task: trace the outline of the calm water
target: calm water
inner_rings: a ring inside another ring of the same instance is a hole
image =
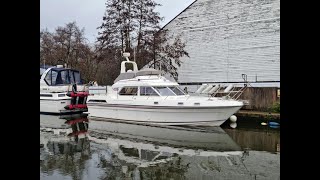
[[[220,127],[202,128],[176,127],[167,128],[151,126],[143,126],[113,122],[106,122],[79,116],[58,116],[40,115],[40,179],[46,180],[61,179],[91,179],[133,179],[137,180],[148,179],[171,179],[175,180],[184,179],[210,180],[215,179],[280,179],[280,127],[261,126],[262,119],[239,119],[235,129],[235,124],[230,125],[228,121]]]

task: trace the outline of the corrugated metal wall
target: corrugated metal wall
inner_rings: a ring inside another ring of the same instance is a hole
[[[198,0],[177,17],[164,27],[172,33],[176,35],[182,33],[182,39],[186,41],[186,49],[191,58],[183,58],[183,65],[178,69],[179,76],[178,83],[203,82],[244,82],[240,74],[247,74],[249,81],[280,81],[280,0]]]

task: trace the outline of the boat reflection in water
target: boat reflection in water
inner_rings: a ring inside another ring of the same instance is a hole
[[[239,145],[220,127],[211,127],[208,129],[199,129],[183,127],[172,127],[168,128],[153,126],[145,126],[108,121],[101,121],[90,118],[89,120],[85,117],[69,117],[69,119],[61,119],[61,117],[46,116],[41,118],[40,129],[40,163],[41,179],[47,179],[52,178],[61,179],[65,178],[80,179],[188,179],[278,179],[280,174],[279,169],[279,155],[266,152],[252,151],[243,151]],[[88,124],[91,126],[88,132]]]

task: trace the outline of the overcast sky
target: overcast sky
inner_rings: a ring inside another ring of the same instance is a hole
[[[59,26],[63,26],[67,23],[75,21],[77,22],[78,26],[85,29],[86,36],[91,43],[94,42],[95,38],[97,35],[97,27],[101,25],[105,9],[105,0],[40,0],[40,29],[46,28],[50,31],[52,31]],[[155,0],[163,6],[157,8],[157,11],[166,19],[160,24],[164,25],[177,15],[195,0]]]

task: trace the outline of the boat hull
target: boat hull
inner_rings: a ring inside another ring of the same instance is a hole
[[[71,101],[70,99],[51,99],[53,100],[45,99],[40,99],[40,113],[43,114],[73,114],[85,112],[88,110],[86,109],[66,110],[64,107],[68,105],[70,105]]]
[[[94,105],[92,104],[88,104],[88,109],[89,117],[102,118],[110,119],[114,119],[131,122],[164,125],[196,125],[215,126],[219,126],[224,123],[227,119],[241,108],[241,106],[211,107],[194,107],[190,108],[186,107],[156,107],[148,106],[150,107],[142,106],[119,106],[115,105],[113,106],[109,104],[107,105],[98,104]]]

